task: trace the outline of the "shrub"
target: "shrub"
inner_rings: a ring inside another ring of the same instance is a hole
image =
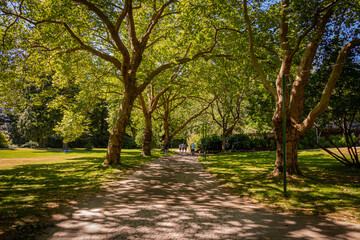
[[[258,150],[263,150],[267,149],[267,140],[268,140],[267,138],[262,136],[263,137],[254,137],[250,138],[252,144],[252,148]]]
[[[127,134],[125,134],[123,140],[124,138],[124,142],[123,149],[131,149],[138,148],[138,147],[135,141],[135,138]]]
[[[215,135],[211,135],[211,136],[206,138],[206,150],[213,151],[221,151],[222,147],[222,141],[220,136]],[[205,143],[205,139],[203,137],[201,140],[201,145],[200,143],[201,149],[204,149],[204,145],[203,144]]]
[[[251,140],[247,135],[243,134],[236,134],[228,137],[226,148],[226,149],[233,150],[249,150],[252,148],[252,144]]]
[[[9,145],[8,140],[5,134],[1,132],[0,133],[0,148],[7,148],[8,146]]]
[[[54,134],[52,135],[46,139],[46,146],[52,148],[62,148],[63,144],[63,138],[60,136],[56,134]]]
[[[91,151],[93,148],[93,146],[91,142],[89,141],[85,146],[85,150],[87,151]]]
[[[21,145],[20,147],[23,148],[37,148],[38,144],[38,143],[31,141],[30,141],[26,143]]]

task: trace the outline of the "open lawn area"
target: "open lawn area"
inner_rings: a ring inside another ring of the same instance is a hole
[[[119,179],[130,172],[132,168],[148,163],[164,154],[159,151],[152,151],[153,157],[144,157],[140,156],[141,150],[123,150],[121,155],[123,165],[116,168],[104,167],[101,166],[106,154],[106,149],[94,149],[90,151],[75,149],[67,153],[57,149],[49,150],[17,149],[0,150],[0,234],[5,231],[13,230],[22,231],[28,231],[44,224],[49,224],[49,220],[52,214],[59,212],[62,208],[73,201],[80,201],[86,197],[101,191],[101,185],[107,182]]]
[[[279,212],[288,212],[297,214],[316,215],[324,215],[327,217],[338,220],[360,223],[360,169],[350,169],[341,164],[321,150],[299,151],[299,163],[305,177],[292,176],[288,176],[287,180],[288,198],[284,197],[283,192],[283,176],[275,178],[271,174],[274,168],[275,156],[275,152],[258,152],[224,153],[207,156],[206,161],[203,156],[200,159],[204,166],[221,181],[221,183],[230,188],[238,195],[260,203],[273,210]]]

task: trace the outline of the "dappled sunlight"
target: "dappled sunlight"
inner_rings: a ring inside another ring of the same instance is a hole
[[[46,229],[46,233],[38,239],[242,239],[258,239],[263,236],[273,239],[298,238],[326,238],[353,239],[360,231],[360,226],[337,223],[314,217],[301,217],[267,212],[263,209],[230,194],[215,181],[213,177],[204,170],[194,157],[185,154],[160,159],[140,169],[127,179],[109,184],[104,192],[94,197],[89,199],[88,203],[74,203],[70,212],[57,217],[56,227]]]
[[[100,167],[104,157],[91,157],[94,156],[99,156],[98,152],[88,154],[88,156],[84,156],[83,151],[79,149],[82,155],[71,159],[64,159],[58,160],[55,155],[46,161],[36,158],[29,158],[30,163],[39,162],[36,164],[29,164],[11,165],[10,167],[0,166],[0,233],[5,230],[13,229],[19,232],[25,225],[30,224],[25,230],[36,225],[51,224],[48,220],[51,213],[58,213],[63,206],[75,199],[95,192],[99,192],[100,188],[103,183],[120,177],[129,169],[152,161],[154,158],[146,158],[139,157],[140,150],[132,150],[131,154],[139,156],[136,157],[123,157],[122,160],[127,163],[127,167],[109,168]],[[105,156],[101,149],[100,156]],[[27,151],[28,154],[33,151]]]
[[[209,156],[207,162],[204,166],[224,185],[230,188],[237,194],[242,197],[247,197],[268,207],[276,211],[284,211],[298,214],[313,215],[322,215],[331,216],[332,218],[355,222],[359,222],[360,218],[359,211],[360,201],[359,203],[360,192],[357,188],[359,185],[359,172],[355,169],[350,169],[346,168],[325,154],[318,150],[311,151],[300,151],[299,156],[299,163],[306,177],[298,176],[288,176],[288,186],[287,186],[289,198],[283,197],[283,181],[282,177],[274,178],[271,174],[274,168],[275,152],[255,152],[225,153]],[[342,214],[339,210],[344,210],[349,209],[346,215]]]

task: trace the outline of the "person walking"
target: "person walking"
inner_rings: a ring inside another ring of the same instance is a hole
[[[191,154],[194,155],[195,153],[195,144],[193,143],[191,143],[190,148],[191,150]]]
[[[167,143],[164,147],[165,155],[166,156],[168,156],[168,147]]]

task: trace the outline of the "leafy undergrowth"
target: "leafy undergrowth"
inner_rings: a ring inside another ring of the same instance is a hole
[[[75,150],[68,153],[61,152],[60,150],[17,150],[16,157],[32,159],[32,164],[27,163],[22,165],[14,158],[13,165],[6,164],[6,160],[0,160],[0,233],[12,231],[33,231],[45,224],[51,224],[51,215],[60,212],[69,202],[90,196],[101,191],[101,187],[104,183],[120,179],[131,172],[131,170],[141,165],[146,164],[164,154],[159,151],[152,151],[152,157],[144,157],[140,156],[141,150],[123,150],[121,155],[122,165],[117,167],[105,167],[101,166],[106,154],[106,149],[95,149],[91,151]],[[4,151],[16,151],[14,150],[0,150],[0,154],[1,158],[9,153]],[[46,158],[39,158],[39,156],[46,156]]]
[[[233,153],[224,153],[208,156],[205,163],[203,156],[199,159],[207,169],[219,179],[221,183],[230,188],[240,196],[261,203],[275,211],[309,215],[322,215],[337,220],[360,223],[360,169],[348,168],[338,162],[319,150],[299,151],[299,164],[305,177],[292,176],[288,176],[287,181],[287,186],[288,196],[284,198],[283,189],[283,177],[273,177],[271,174],[274,168],[275,156],[275,152],[255,152]]]

